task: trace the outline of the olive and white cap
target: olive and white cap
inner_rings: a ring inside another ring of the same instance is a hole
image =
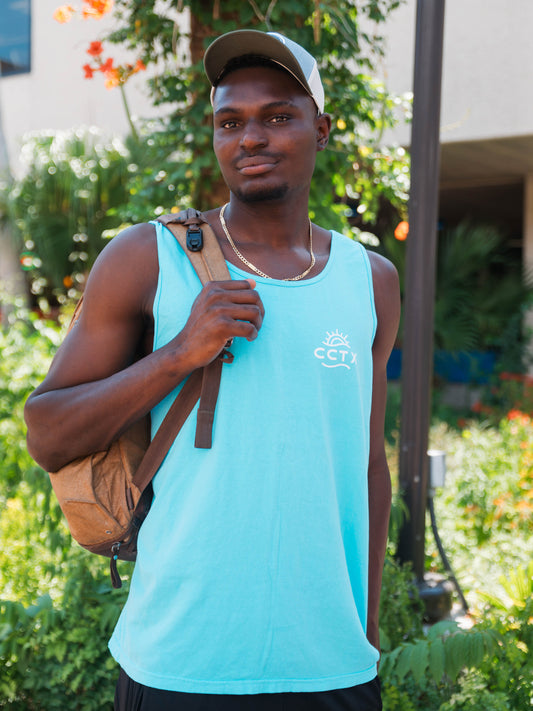
[[[311,97],[317,106],[319,113],[323,113],[325,100],[323,87],[315,58],[300,45],[281,34],[276,32],[264,32],[256,30],[237,30],[225,34],[216,39],[208,48],[204,57],[204,65],[207,76],[212,86],[216,85],[227,64],[232,60],[247,55],[253,55],[263,57],[277,63],[292,75],[302,86]],[[214,88],[210,97],[213,98]]]

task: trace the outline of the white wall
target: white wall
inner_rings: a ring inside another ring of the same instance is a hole
[[[104,77],[100,74],[89,80],[84,78],[82,67],[91,58],[85,53],[90,41],[100,39],[111,24],[109,17],[98,20],[73,19],[67,24],[60,25],[52,18],[55,8],[62,4],[62,0],[32,0],[32,70],[30,74],[9,76],[0,78],[0,115],[6,140],[10,164],[16,171],[20,140],[25,132],[43,129],[66,129],[83,124],[94,125],[122,135],[129,131],[119,88],[109,90],[104,87]],[[127,96],[133,114],[143,117],[155,116],[155,110],[150,105],[145,86],[145,73],[141,72],[130,79],[126,85]],[[111,45],[108,54],[121,61],[117,48]],[[137,57],[121,55],[126,62]],[[74,0],[73,4],[82,5]]]
[[[533,49],[533,0],[446,0],[441,121],[442,141],[447,142],[533,134]],[[408,0],[391,16],[386,25],[387,49],[381,72],[391,90],[400,93],[412,90],[416,15],[416,0]],[[409,142],[409,127],[400,130],[395,135],[402,143]]]

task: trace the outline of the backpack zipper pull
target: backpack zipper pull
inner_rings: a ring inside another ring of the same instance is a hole
[[[118,572],[117,565],[118,553],[121,545],[120,542],[117,542],[112,545],[111,549],[112,555],[110,559],[110,572],[111,580],[113,588],[117,589],[122,587],[122,582]]]

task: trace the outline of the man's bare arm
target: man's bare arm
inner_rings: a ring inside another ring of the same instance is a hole
[[[101,254],[94,266],[87,284],[81,317],[57,352],[47,377],[28,399],[24,414],[28,427],[28,448],[32,456],[48,471],[54,471],[75,458],[106,447],[137,419],[145,414],[195,369],[209,363],[222,349],[229,338],[239,336],[252,340],[261,326],[263,310],[259,297],[248,280],[205,284],[193,306],[190,316],[183,330],[165,346],[136,360],[151,324],[152,305],[157,285],[158,269],[155,231],[153,225],[137,225],[118,236]]]
[[[370,642],[379,650],[379,603],[383,568],[385,557],[391,501],[391,488],[390,475],[385,453],[384,430],[387,390],[386,366],[396,338],[400,316],[400,296],[398,275],[393,265],[382,257],[374,253],[369,253],[373,276],[374,296],[378,323],[373,348],[373,377],[372,406],[370,426],[370,452],[368,476],[369,498],[369,590],[367,635]]]

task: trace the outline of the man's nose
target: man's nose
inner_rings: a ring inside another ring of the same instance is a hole
[[[246,123],[241,136],[240,145],[243,148],[247,150],[260,146],[264,146],[268,141],[265,128],[260,121],[253,120]]]

